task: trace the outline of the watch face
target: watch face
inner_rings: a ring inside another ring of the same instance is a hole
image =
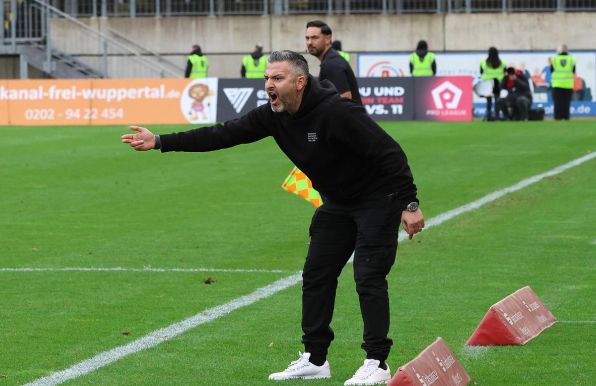
[[[418,203],[416,202],[412,202],[407,205],[407,210],[410,212],[415,212],[418,208]]]

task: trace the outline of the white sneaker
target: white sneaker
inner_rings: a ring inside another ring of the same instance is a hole
[[[331,376],[329,364],[327,360],[323,365],[319,366],[312,364],[309,360],[311,353],[299,353],[299,359],[290,363],[290,365],[282,372],[274,373],[269,376],[269,380],[273,380],[277,381],[291,379],[317,379],[330,378]]]
[[[380,361],[372,359],[366,359],[363,364],[356,372],[353,377],[344,383],[345,386],[354,385],[369,385],[388,384],[391,379],[391,375],[389,367],[385,370],[379,367]]]

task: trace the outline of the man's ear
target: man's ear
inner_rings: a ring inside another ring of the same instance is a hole
[[[306,84],[306,77],[303,75],[298,75],[297,79],[296,80],[296,87],[297,91],[299,91],[303,90]]]

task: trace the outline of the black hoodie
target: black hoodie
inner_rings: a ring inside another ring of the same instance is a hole
[[[331,83],[327,81],[320,82],[309,75],[308,80],[299,110],[294,114],[272,112],[269,103],[256,108],[240,118],[212,126],[194,129],[184,132],[160,135],[161,152],[178,151],[193,151],[202,152],[227,148],[240,144],[254,142],[271,135],[280,148],[294,164],[310,178],[314,187],[327,199],[333,202],[348,204],[364,199],[379,197],[396,192],[404,207],[411,201],[416,201],[416,187],[403,150],[388,134],[369,117],[364,108],[347,99],[340,97]]]

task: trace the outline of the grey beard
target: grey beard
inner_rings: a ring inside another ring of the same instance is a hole
[[[273,105],[270,105],[271,108],[274,113],[280,113],[285,111],[285,105],[281,104],[276,108],[275,109]]]

